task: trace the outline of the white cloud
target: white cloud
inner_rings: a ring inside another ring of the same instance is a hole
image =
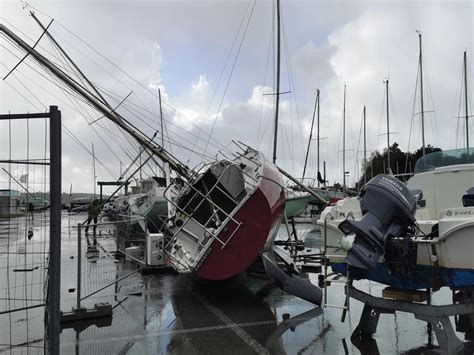
[[[285,26],[285,47],[291,60],[294,87],[288,88],[288,66],[284,58],[282,65],[282,90],[292,90],[291,94],[281,96],[278,154],[278,162],[297,176],[301,173],[314,102],[315,88],[321,89],[321,136],[329,137],[321,142],[321,158],[327,161],[331,182],[341,181],[341,133],[343,85],[347,84],[347,137],[349,149],[356,149],[363,105],[367,106],[369,129],[369,149],[384,146],[384,137],[379,136],[385,129],[382,101],[384,92],[383,79],[389,75],[390,81],[393,131],[401,132],[393,137],[403,150],[407,147],[418,55],[418,39],[414,29],[423,29],[426,76],[431,88],[434,106],[426,89],[426,110],[436,109],[437,126],[432,114],[427,115],[427,140],[446,148],[455,144],[449,135],[455,127],[451,118],[460,75],[462,51],[467,48],[470,62],[472,50],[472,4],[467,2],[440,3],[436,2],[380,2],[359,3],[302,1],[283,3]],[[122,3],[111,8],[107,2],[73,2],[67,8],[58,1],[45,5],[45,11],[56,17],[130,74],[142,85],[155,93],[161,87],[163,101],[172,105],[163,107],[165,116],[171,122],[168,127],[177,143],[202,151],[208,142],[205,135],[215,123],[213,137],[227,146],[232,138],[259,147],[270,158],[272,145],[274,102],[274,89],[263,78],[271,24],[271,2],[257,2],[254,15],[223,104],[217,113],[223,91],[217,91],[214,101],[210,104],[224,59],[247,4],[242,2],[176,3],[170,2],[130,4]],[[68,41],[61,41],[93,81],[117,93],[116,103],[133,89],[133,93],[120,110],[131,120],[150,135],[159,127],[158,112],[157,98],[141,87],[55,24],[52,31]],[[88,148],[92,140],[96,141],[96,155],[115,171],[119,170],[117,160],[105,145],[110,144],[126,165],[129,159],[121,149],[131,145],[122,137],[117,137],[118,145],[110,137],[100,140],[82,117],[90,113],[89,109],[77,113],[65,104],[35,85],[41,81],[22,65],[19,70],[35,79],[30,88],[47,104],[54,103],[61,107],[65,124]],[[66,158],[65,185],[74,180],[76,190],[90,190],[91,157],[64,135],[64,153]],[[34,107],[5,85],[0,85],[0,110],[33,111]],[[39,37],[39,30],[27,20],[27,15],[9,4],[3,14],[33,38]],[[354,153],[348,153],[347,163],[352,176],[356,176]],[[189,158],[189,152],[175,146],[174,153],[186,162]],[[311,174],[315,174],[315,149],[310,154]],[[412,135],[412,149],[420,145],[419,133]],[[1,52],[2,57],[10,68],[17,62]],[[214,155],[219,146],[216,142],[207,149]],[[117,136],[117,130],[104,122],[105,128]],[[148,112],[134,110],[133,104],[144,106]],[[98,166],[98,175],[108,176],[102,168]],[[89,61],[86,55],[95,59],[101,67]],[[47,89],[53,86],[47,82],[41,82]],[[84,54],[71,47],[84,48]],[[138,119],[147,118],[146,124]]]
[[[262,106],[267,109],[269,108],[273,109],[274,105],[274,95],[273,97],[274,92],[273,88],[267,86],[257,85],[252,90],[251,96],[247,101],[248,104],[256,108],[260,108]]]
[[[191,95],[193,98],[201,100],[207,96],[205,95],[208,95],[209,82],[207,80],[206,75],[200,75],[199,78],[198,82],[192,84]]]

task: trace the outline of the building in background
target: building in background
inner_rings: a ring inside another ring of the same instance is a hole
[[[15,190],[4,189],[0,189],[0,215],[4,214],[6,215],[15,214],[19,212],[20,202],[20,193]]]

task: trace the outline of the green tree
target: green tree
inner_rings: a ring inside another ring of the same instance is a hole
[[[400,180],[404,181],[408,180],[409,176],[408,174],[412,174],[416,163],[423,154],[422,147],[412,152],[404,152],[400,150],[397,142],[394,142],[390,147],[390,168],[393,174],[398,175]],[[379,174],[385,174],[389,171],[387,166],[388,158],[388,150],[386,147],[382,152],[376,151],[372,152],[366,164],[362,168],[362,177],[356,185],[356,188],[363,185],[364,181],[364,176],[367,175],[367,181]],[[428,144],[425,148],[425,155],[434,152],[441,151],[441,148],[434,147]]]

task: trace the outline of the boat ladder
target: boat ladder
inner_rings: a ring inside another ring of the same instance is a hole
[[[336,259],[344,260],[346,256],[339,254],[332,254],[328,253],[328,247],[333,250],[339,247],[335,245],[328,245],[327,236],[327,219],[328,215],[326,215],[324,221],[324,227],[323,250],[322,254],[323,256],[322,262],[323,268],[323,274],[319,276],[319,286],[323,288],[323,299],[322,308],[327,308],[342,309],[341,322],[344,322],[348,311],[350,310],[350,295],[349,291],[352,285],[352,280],[350,277],[348,268],[347,271],[346,276],[338,275],[334,273],[329,273],[330,261]],[[344,284],[345,294],[345,300],[342,306],[334,304],[328,303],[328,288],[332,283],[339,283]]]

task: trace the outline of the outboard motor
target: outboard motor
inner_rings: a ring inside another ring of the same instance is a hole
[[[388,238],[395,238],[405,236],[408,231],[412,230],[415,223],[416,201],[411,192],[404,183],[392,176],[386,175],[378,175],[370,180],[362,189],[359,196],[363,217],[359,221],[347,219],[339,224],[339,228],[346,236],[339,242],[347,252],[346,263],[351,266],[363,269],[373,269],[384,254],[385,242]]]

